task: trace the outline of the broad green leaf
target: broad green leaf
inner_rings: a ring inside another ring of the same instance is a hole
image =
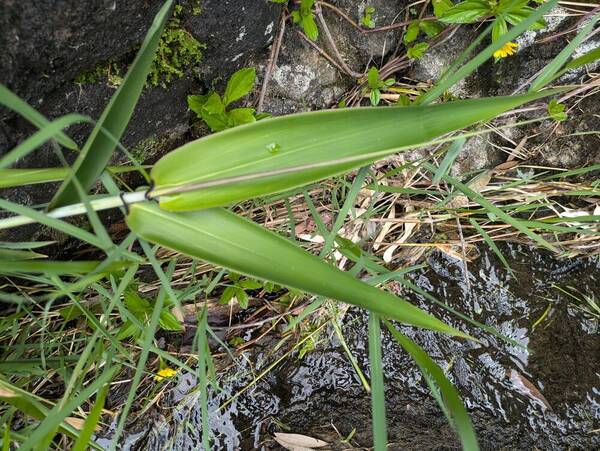
[[[438,365],[430,358],[426,352],[410,339],[402,334],[391,324],[387,321],[384,322],[396,341],[409,353],[424,375],[425,375],[429,384],[430,380],[436,384],[443,396],[435,398],[443,403],[442,410],[449,413],[451,422],[458,434],[464,451],[477,451],[479,448],[475,432],[468,414],[456,389],[448,380]]]
[[[135,313],[144,313],[151,312],[152,308],[149,301],[141,297],[135,289],[127,289],[124,294],[124,298],[125,304],[129,310]]]
[[[371,67],[368,72],[367,76],[368,86],[372,89],[377,89],[379,86],[379,72],[377,68],[375,67]]]
[[[231,121],[233,126],[237,126],[246,124],[251,123],[256,121],[254,114],[256,109],[252,108],[237,108],[231,110],[227,113]]]
[[[552,99],[548,105],[547,109],[549,116],[553,118],[557,122],[563,121],[567,119],[567,114],[565,111],[565,104],[559,104],[556,99]]]
[[[162,207],[173,212],[224,205],[268,194],[281,192],[321,180],[367,164],[401,150],[422,145],[441,135],[493,117],[522,104],[554,93],[548,92],[518,96],[466,100],[427,106],[342,109],[313,112],[268,119],[224,131],[189,143],[165,156],[155,164],[150,176],[156,185],[151,195],[158,196]]]
[[[434,11],[434,15],[438,18],[441,18],[446,11],[454,6],[452,2],[452,0],[432,0],[433,7]]]
[[[167,310],[163,310],[160,314],[159,321],[159,325],[163,330],[172,331],[182,331],[183,327],[181,323],[171,312]]]
[[[5,85],[0,84],[0,103],[10,109],[16,112],[36,126],[41,129],[47,126],[50,122],[40,113],[4,86]],[[59,131],[56,135],[59,142],[65,147],[74,150],[78,148],[77,144],[61,131]]]
[[[328,264],[282,237],[224,209],[216,208],[193,212],[178,213],[168,212],[151,202],[132,205],[126,221],[130,228],[144,239],[189,256],[195,257],[249,276],[268,280],[278,284],[349,303],[411,325],[461,336],[466,336],[406,301],[364,283]]]
[[[493,23],[492,32],[492,41],[496,41],[498,39],[508,31],[507,23],[506,22],[504,18],[500,16],[495,19]]]
[[[421,43],[417,43],[413,46],[407,49],[407,57],[410,59],[418,59],[422,57],[429,47],[429,44],[425,42],[419,42]]]
[[[239,99],[249,94],[253,88],[256,76],[256,70],[253,68],[242,68],[233,74],[228,81],[224,95],[223,101],[226,106]]]
[[[373,89],[370,94],[369,98],[372,106],[377,106],[379,103],[381,99],[381,93],[379,89]]]
[[[434,37],[438,35],[444,28],[439,22],[429,21],[421,21],[419,24],[420,29],[429,37]]]
[[[467,0],[456,5],[446,10],[445,11],[440,19],[443,23],[457,23],[461,24],[474,22],[481,17],[490,12],[488,4],[481,0]]]
[[[83,188],[87,192],[105,168],[132,115],[138,99],[145,85],[147,76],[171,8],[172,0],[167,0],[155,18],[151,27],[121,85],[111,99],[86,142],[73,167],[74,173]],[[69,179],[64,182],[51,203],[51,208],[59,207],[64,205],[79,202],[79,196],[73,182]]]
[[[414,20],[409,24],[403,37],[403,40],[404,44],[408,44],[415,41],[417,38],[420,32],[420,24],[418,20]]]

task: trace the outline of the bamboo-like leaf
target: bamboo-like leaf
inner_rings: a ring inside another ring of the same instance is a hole
[[[150,175],[155,185],[153,194],[160,197],[161,208],[173,211],[180,211],[219,206],[267,194],[280,192],[320,180],[364,165],[403,149],[418,146],[444,134],[493,117],[512,108],[552,93],[458,101],[430,106],[343,109],[304,113],[259,121],[255,123],[238,127],[191,142],[163,157],[154,167]]]
[[[468,414],[456,389],[446,377],[438,365],[428,356],[426,352],[410,339],[402,334],[391,324],[387,321],[384,322],[394,338],[411,356],[422,372],[426,377],[428,381],[434,381],[444,397],[436,397],[439,403],[441,400],[444,404],[440,406],[444,412],[448,412],[453,426],[456,430],[460,438],[464,450],[469,451],[477,451],[479,448],[476,436]]]
[[[89,189],[105,168],[133,113],[136,104],[145,84],[147,75],[151,65],[172,4],[172,0],[168,0],[157,14],[135,59],[127,73],[120,87],[112,97],[85,144],[73,167],[74,173],[85,191]],[[77,202],[79,198],[77,191],[71,180],[67,180],[61,187],[51,203],[52,208]]]
[[[0,169],[0,188],[7,188],[35,184],[59,181],[65,180],[69,174],[69,168],[33,168],[31,169]],[[113,174],[117,174],[135,171],[138,169],[132,166],[111,166],[106,169]]]
[[[10,109],[16,112],[33,124],[40,128],[47,126],[50,122],[40,113],[24,101],[18,96],[5,87],[4,85],[0,84],[0,103]],[[73,141],[61,131],[57,133],[57,140],[65,147],[73,150],[77,149],[77,144]]]
[[[352,304],[408,324],[464,337],[469,337],[406,301],[364,283],[328,264],[297,246],[284,238],[222,208],[207,209],[195,212],[175,213],[162,210],[156,203],[146,202],[132,205],[127,220],[129,227],[142,238],[187,255],[192,256],[249,276],[269,280],[275,283]]]

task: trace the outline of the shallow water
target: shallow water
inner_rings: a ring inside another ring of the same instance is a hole
[[[502,247],[515,273],[511,276],[492,252],[483,250],[478,260],[468,263],[469,281],[467,285],[462,262],[437,252],[427,259],[429,268],[412,273],[409,277],[417,285],[458,310],[497,330],[523,346],[511,344],[466,323],[421,296],[401,292],[423,308],[478,339],[480,343],[456,339],[431,332],[400,326],[400,330],[421,345],[444,370],[459,390],[471,414],[483,449],[598,449],[600,442],[600,340],[598,318],[584,310],[586,304],[568,296],[559,287],[581,297],[585,295],[600,299],[600,259],[555,260],[545,252],[514,245]],[[217,407],[241,389],[275,359],[265,357],[273,343],[263,341],[221,380],[221,392],[212,392],[210,400],[210,425],[215,435],[215,449],[280,449],[270,436],[277,431],[305,434],[328,441],[334,450],[371,445],[370,400],[333,331],[327,331],[317,349],[300,360],[293,356],[286,359],[251,388],[222,410]],[[458,449],[459,444],[416,367],[385,331],[383,342],[390,449]],[[184,375],[171,395],[171,408],[162,412],[174,412],[174,421],[167,422],[159,413],[135,425],[124,444],[124,449],[198,449],[200,441],[200,411],[194,377]],[[343,333],[349,348],[368,378],[366,314],[351,308],[343,320]],[[350,445],[339,442],[354,430]]]

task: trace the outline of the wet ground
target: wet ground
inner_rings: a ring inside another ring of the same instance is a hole
[[[468,263],[469,281],[467,285],[461,262],[439,253],[432,254],[427,261],[430,267],[410,274],[414,283],[440,300],[500,332],[522,346],[507,342],[464,322],[423,297],[405,292],[404,295],[449,323],[479,339],[481,343],[469,342],[401,326],[401,330],[422,346],[444,370],[459,390],[474,422],[482,449],[586,449],[600,449],[600,314],[585,298],[600,301],[600,259],[556,260],[543,252],[514,245],[502,247],[515,274],[511,276],[492,252],[483,250],[478,260]],[[273,344],[263,340],[263,348],[257,347],[221,380],[221,391],[212,393],[210,425],[216,437],[214,449],[281,449],[272,438],[273,432],[293,432],[319,438],[331,444],[330,450],[369,447],[371,443],[370,399],[332,330],[327,330],[320,345],[301,359],[294,355],[283,361],[225,408],[217,411],[220,405],[244,387],[274,361],[265,357]],[[460,449],[459,442],[430,394],[423,378],[408,356],[386,333],[383,340],[390,450]],[[198,449],[200,441],[200,410],[194,377],[184,375],[171,395],[171,405],[166,407],[149,422],[147,417],[127,438],[127,449]],[[343,320],[343,333],[349,348],[368,378],[366,314],[352,308]],[[163,414],[176,419],[165,422]]]

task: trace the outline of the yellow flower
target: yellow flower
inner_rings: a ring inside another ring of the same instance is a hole
[[[505,58],[514,54],[515,52],[516,47],[518,47],[518,43],[508,42],[505,44],[499,49],[493,53],[494,58]]]
[[[155,381],[161,381],[166,378],[170,378],[176,375],[177,371],[171,368],[167,367],[160,369],[154,378]]]

